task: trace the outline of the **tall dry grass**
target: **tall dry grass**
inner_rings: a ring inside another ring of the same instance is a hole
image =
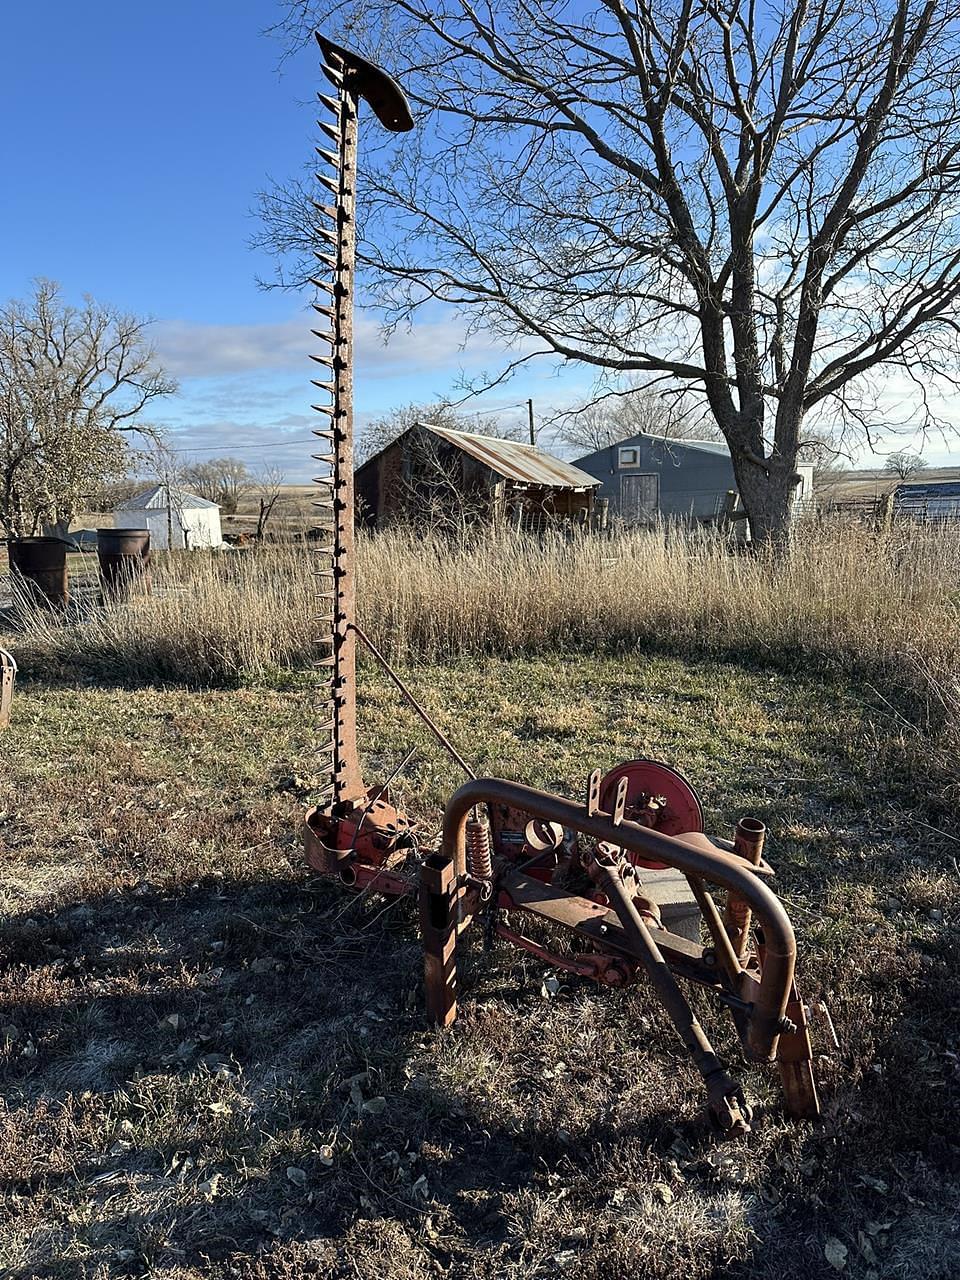
[[[395,531],[362,544],[361,605],[366,625],[396,659],[416,655],[435,660],[471,653],[511,655],[583,648],[618,651],[650,644],[682,650],[764,656],[780,661],[812,655],[861,666],[916,651],[931,660],[956,659],[960,650],[960,538],[913,528],[878,536],[857,527],[836,526],[803,532],[783,563],[734,551],[711,533],[629,532],[615,538],[549,536],[541,540],[511,536],[454,544]]]
[[[14,591],[7,624],[15,631],[7,644],[15,649],[22,672],[29,675],[60,675],[77,672],[122,682],[171,682],[192,685],[232,685],[307,665],[315,635],[312,617],[316,612],[310,563],[305,553],[292,548],[273,548],[247,553],[202,553],[155,557],[152,570],[153,590],[150,596],[137,595],[122,603],[102,603],[93,571],[73,581],[71,603],[65,615],[37,607]]]
[[[693,656],[728,656],[788,669],[818,664],[858,674],[876,682],[879,695],[889,701],[893,768],[915,774],[925,802],[938,800],[952,813],[960,806],[960,530],[900,526],[882,534],[845,523],[801,530],[785,561],[743,554],[708,532],[649,531],[624,534],[614,539],[552,537],[541,541],[512,537],[453,546],[398,531],[364,545],[361,601],[366,625],[395,660],[417,655],[433,659],[476,653],[515,655],[575,650],[612,651],[656,648]]]
[[[904,527],[880,535],[855,526],[834,525],[802,531],[783,562],[742,553],[708,532],[644,531],[607,537],[492,535],[455,541],[398,530],[359,541],[359,608],[362,625],[393,661],[454,659],[474,655],[520,656],[659,648],[682,654],[728,656],[787,667],[823,663],[883,681],[900,731],[912,736],[925,774],[935,779],[936,792],[960,804],[960,539],[956,532]],[[308,666],[319,634],[313,557],[305,548],[271,546],[229,553],[162,557],[155,566],[153,596],[104,607],[93,589],[79,590],[65,619],[19,601],[8,613],[9,643],[26,674],[201,685],[227,685],[278,678]]]
[[[495,535],[455,541],[398,530],[359,541],[359,611],[364,628],[393,660],[443,660],[478,654],[511,656],[580,651],[617,652],[654,645],[680,652],[748,656],[783,664],[812,658],[870,671],[912,664],[942,673],[957,668],[960,657],[960,536],[910,527],[880,535],[855,527],[837,525],[803,532],[783,563],[738,552],[708,533],[645,531],[605,537]],[[192,683],[228,683],[307,665],[318,633],[314,557],[304,548],[271,546],[234,553],[162,557],[155,563],[153,596],[101,607],[95,593],[79,592],[66,618],[21,604],[9,614],[18,654],[28,671],[52,661],[122,678],[180,680]]]

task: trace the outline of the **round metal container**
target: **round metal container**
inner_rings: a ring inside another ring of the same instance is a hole
[[[11,577],[25,594],[36,603],[64,607],[68,600],[68,578],[66,562],[67,543],[61,539],[54,537],[28,537],[9,541],[7,545]]]
[[[97,530],[97,547],[102,587],[105,596],[115,599],[126,599],[134,590],[148,595],[151,588],[150,567],[150,534],[148,529],[103,528]]]

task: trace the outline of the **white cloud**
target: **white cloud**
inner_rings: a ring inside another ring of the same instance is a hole
[[[202,324],[180,321],[161,322],[154,333],[160,359],[171,373],[179,378],[210,377],[255,373],[301,371],[308,367],[308,355],[319,348],[311,333],[311,319],[321,328],[323,319],[305,311],[283,322],[252,324]],[[398,329],[385,344],[380,324],[372,316],[360,312],[355,319],[355,362],[365,377],[390,377],[405,373],[472,366],[503,356],[503,346],[483,337],[466,337],[464,323],[455,317],[439,320],[424,320],[410,329]]]

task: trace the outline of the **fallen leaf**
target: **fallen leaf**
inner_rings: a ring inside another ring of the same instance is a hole
[[[828,1237],[824,1246],[824,1253],[827,1261],[833,1268],[839,1271],[845,1267],[848,1255],[848,1249],[837,1237]]]
[[[881,1194],[886,1194],[889,1189],[888,1184],[881,1179],[864,1174],[860,1174],[859,1180],[862,1184],[872,1189]]]
[[[289,1181],[297,1186],[301,1186],[305,1185],[307,1178],[305,1171],[299,1167],[289,1166],[286,1170],[286,1176]]]
[[[876,1253],[868,1236],[862,1231],[857,1231],[857,1244],[860,1251],[867,1262],[872,1264],[877,1262],[877,1258]]]

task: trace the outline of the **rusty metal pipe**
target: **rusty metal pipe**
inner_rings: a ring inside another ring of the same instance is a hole
[[[749,904],[734,892],[729,892],[724,917],[724,925],[732,947],[738,961],[742,960],[748,947],[752,916]],[[764,823],[758,819],[747,817],[738,820],[734,835],[734,848],[737,854],[753,865],[758,866],[762,859],[766,830]]]
[[[739,990],[739,982],[742,972],[739,958],[732,944],[723,920],[715,903],[701,879],[687,875],[686,879],[704,918],[714,946],[718,964],[735,992]]]
[[[773,1060],[791,988],[796,960],[796,944],[793,929],[782,905],[773,892],[739,859],[721,850],[708,850],[628,821],[616,827],[605,813],[589,814],[577,803],[521,784],[500,779],[482,778],[465,783],[451,796],[444,813],[442,835],[444,852],[458,869],[465,867],[467,819],[471,809],[478,804],[504,804],[546,820],[555,822],[624,849],[640,857],[663,862],[690,876],[702,878],[742,897],[764,927],[765,949],[763,972],[748,1022],[747,1048],[755,1059],[766,1061]]]
[[[419,716],[441,745],[470,779],[476,779],[476,773],[458,751],[402,680],[379,649],[355,622],[350,622],[350,628],[375,659],[408,703]]]

